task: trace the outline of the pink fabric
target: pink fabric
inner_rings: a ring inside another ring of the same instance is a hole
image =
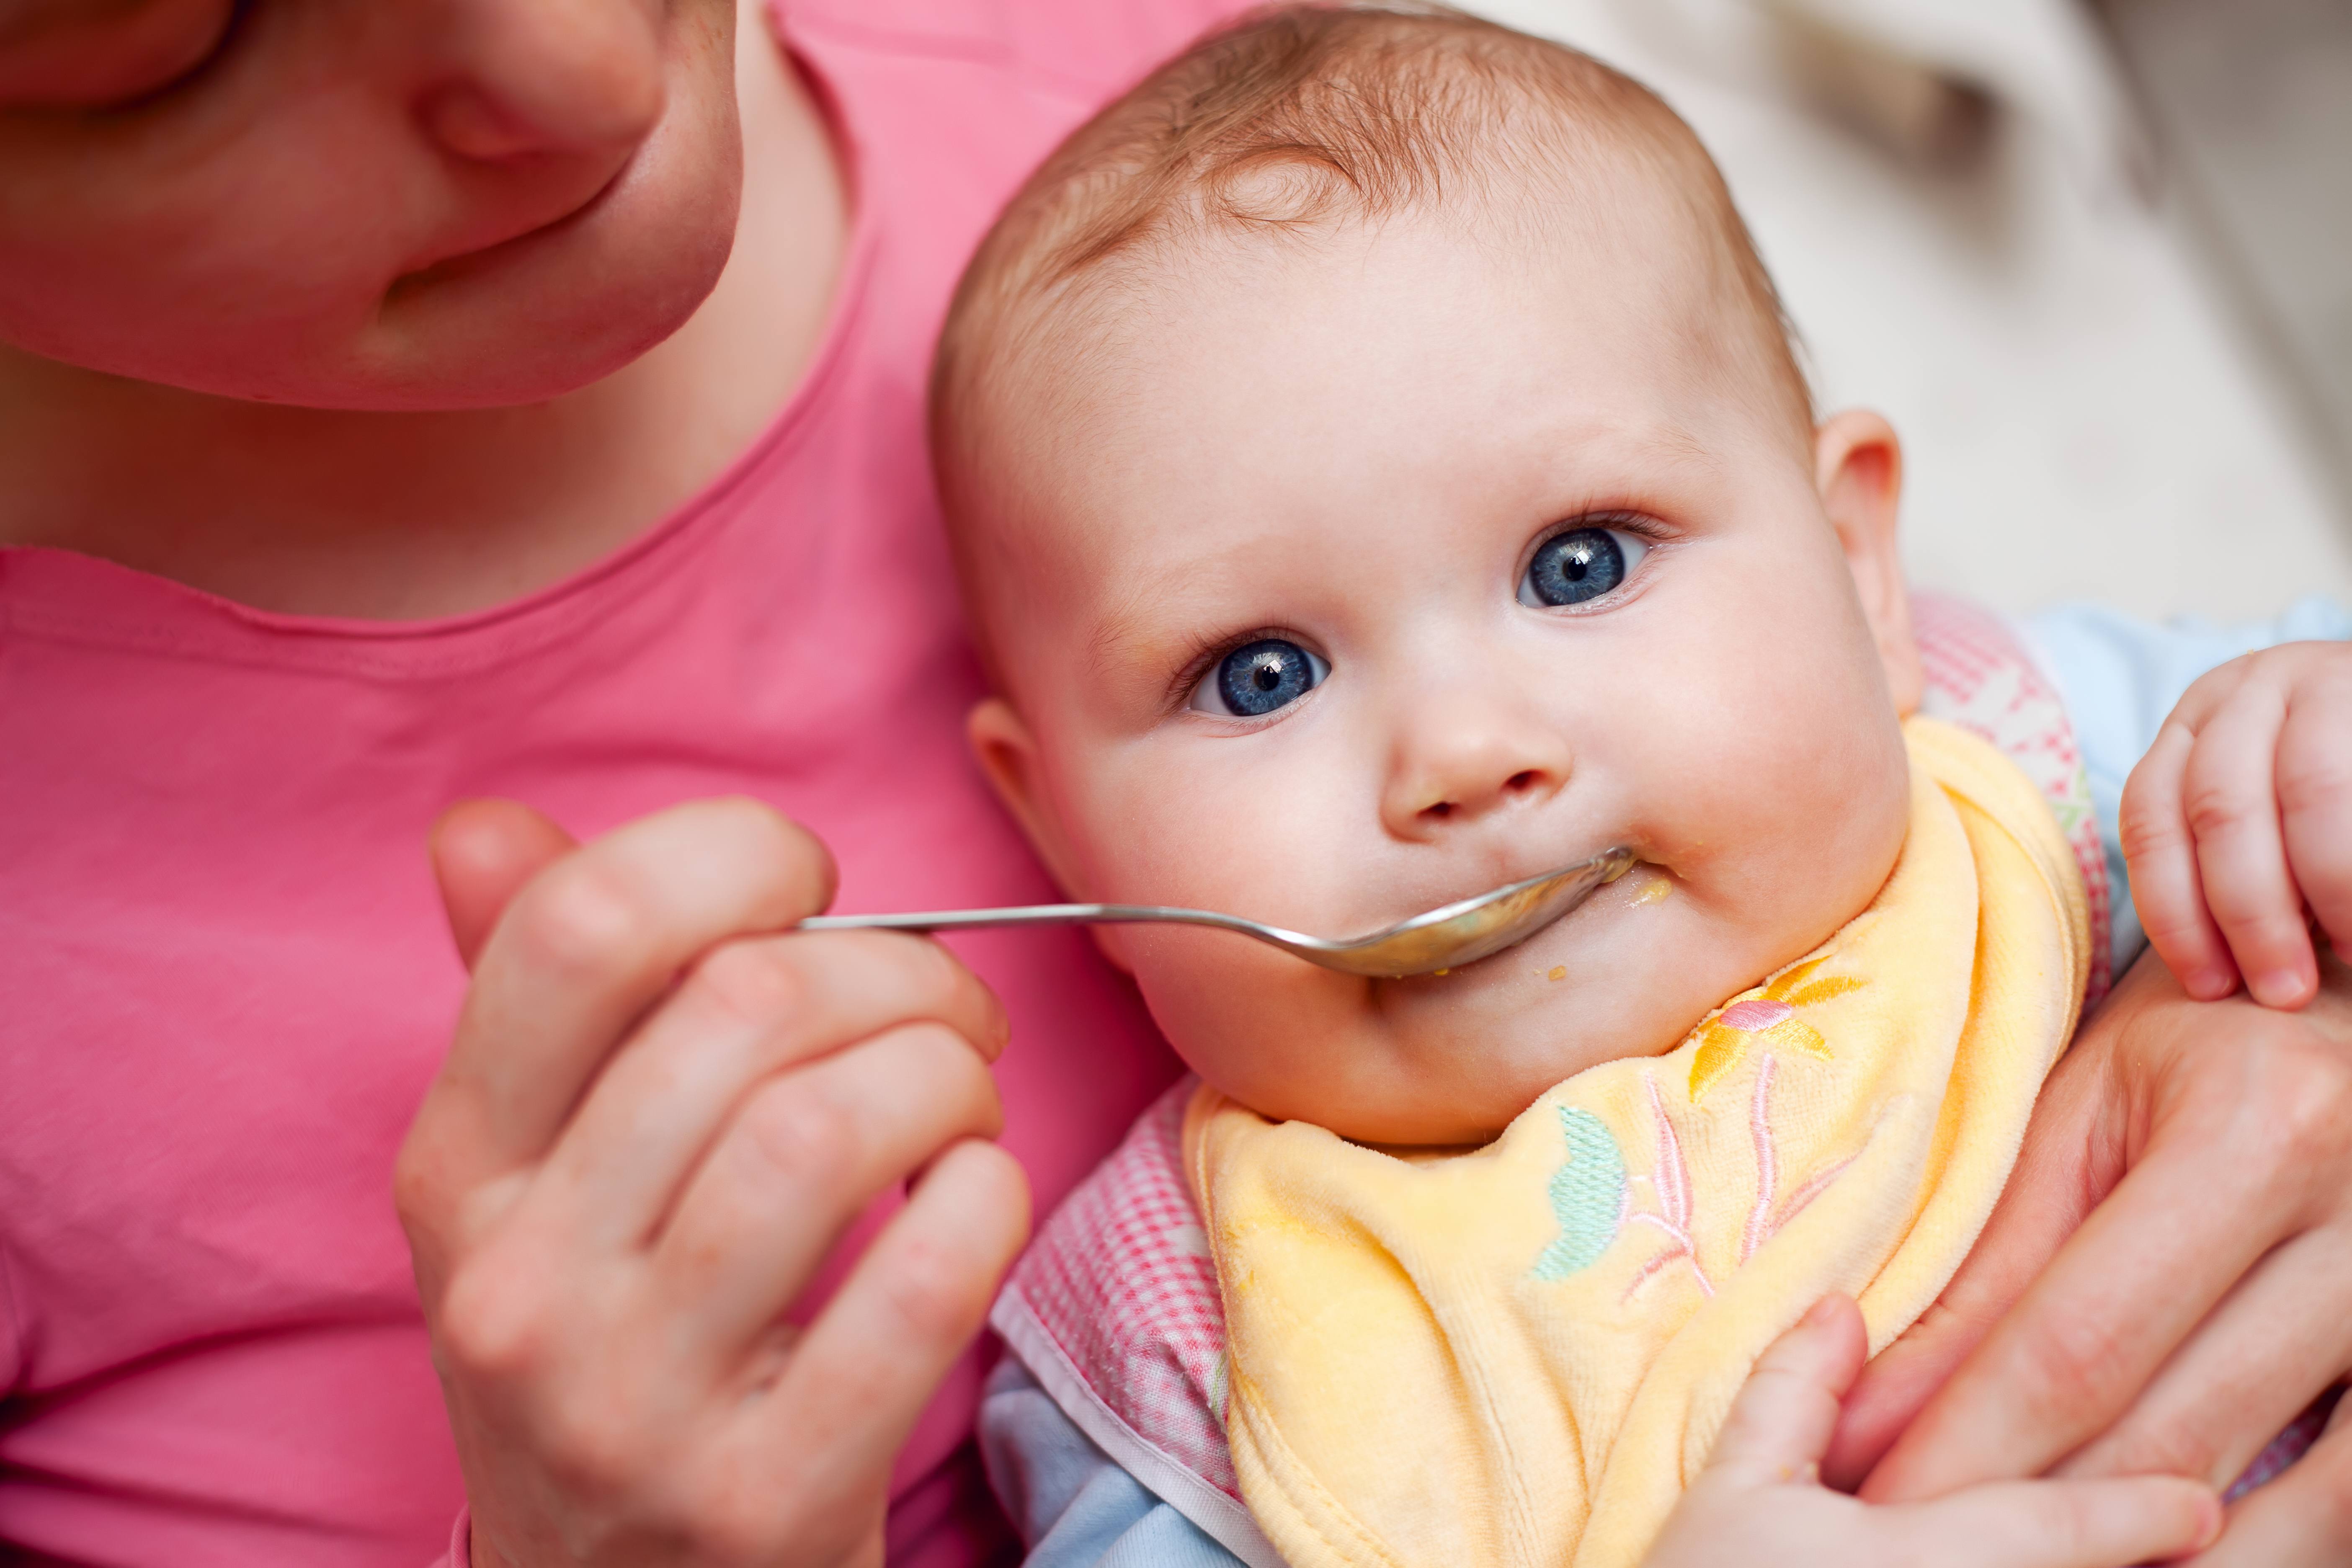
[[[1226,1384],[1224,1320],[1215,1271],[1182,1161],[1181,1125],[1195,1080],[1187,1077],[1153,1103],[1115,1151],[1043,1225],[992,1308],[992,1325],[1066,1415],[1118,1464],[1247,1563],[1276,1561],[1245,1515],[1223,1427]],[[2082,833],[2072,819],[2078,806],[2088,823],[2088,795],[2065,708],[1998,616],[1961,601],[1923,594],[1912,601],[1926,681],[1923,711],[1982,735],[2032,776],[2062,820],[2088,887],[2095,920],[2092,999],[2105,987],[2106,874],[2095,821]]]
[[[2111,891],[2101,835],[2078,742],[2059,693],[2005,621],[1980,607],[1946,595],[1921,592],[1911,596],[1912,618],[1925,679],[1921,712],[1976,733],[2001,750],[2036,784],[2051,805],[2084,877],[2091,926],[2091,964],[2086,983],[2085,1011],[2101,1000],[2112,984]]]
[[[1013,1272],[992,1313],[992,1325],[1066,1409],[1070,1378],[1082,1387],[1087,1403],[1068,1412],[1114,1457],[1132,1468],[1139,1448],[1237,1501],[1241,1496],[1223,1428],[1225,1332],[1213,1260],[1183,1166],[1181,1135],[1184,1114],[1199,1081],[1188,1074],[1141,1115],[1120,1145],[1048,1220]],[[1102,1415],[1111,1423],[1110,1441],[1092,1428]]]
[[[412,1568],[452,1549],[461,1487],[387,1185],[394,1152],[443,1049],[463,989],[421,853],[427,825],[453,799],[492,793],[533,801],[583,835],[685,797],[748,791],[816,826],[839,855],[845,910],[1028,901],[1051,891],[965,758],[961,719],[981,683],[963,640],[922,456],[919,407],[929,344],[959,266],[1003,199],[1061,133],[1220,10],[1219,0],[815,0],[791,7],[785,32],[836,114],[856,181],[857,232],[827,344],[795,404],[711,490],[614,558],[524,602],[442,623],[384,626],[265,616],[86,557],[30,548],[0,552],[0,1551],[103,1563]],[[1017,1041],[1002,1067],[1011,1147],[1050,1206],[1095,1163],[1176,1069],[1126,989],[1076,934],[995,933],[956,942],[1010,1006]],[[1003,1548],[967,1441],[983,1363],[976,1352],[923,1419],[896,1477],[892,1563],[952,1568]]]

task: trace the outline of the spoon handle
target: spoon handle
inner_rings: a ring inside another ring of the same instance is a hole
[[[1120,923],[1161,922],[1211,926],[1264,938],[1275,935],[1271,929],[1242,918],[1211,911],[1165,907],[1087,903],[1071,903],[942,911],[817,916],[803,920],[794,929],[810,931],[873,929],[931,931],[968,928],[1070,923]]]

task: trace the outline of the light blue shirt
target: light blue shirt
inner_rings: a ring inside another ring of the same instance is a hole
[[[2159,626],[2093,605],[2068,605],[2036,615],[2020,624],[2029,647],[2064,700],[2085,767],[2111,877],[2115,971],[2120,976],[2146,944],[2131,902],[2116,825],[2124,783],[2181,696],[2201,675],[2245,653],[2294,640],[2352,640],[2352,614],[2323,598],[2305,598],[2275,621],[2223,627],[2190,619]],[[1067,1417],[1017,1360],[1008,1356],[986,1385],[980,1415],[980,1443],[993,1487],[1029,1549],[1025,1568],[1246,1568],[1240,1560],[1113,1461]]]
[[[1008,1352],[984,1388],[979,1418],[980,1447],[992,1485],[1022,1539],[1030,1545],[1025,1568],[1247,1568],[1239,1559],[1116,1463],[1073,1423],[1016,1358]]]

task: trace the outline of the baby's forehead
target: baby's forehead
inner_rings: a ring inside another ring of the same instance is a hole
[[[1465,300],[1496,313],[1527,307],[1529,290],[1599,300],[1638,324],[1705,348],[1744,337],[1779,342],[1780,322],[1748,294],[1698,193],[1682,182],[1686,172],[1663,161],[1625,156],[1586,160],[1572,172],[1528,166],[1492,173],[1475,192],[1381,212],[1344,215],[1307,226],[1265,228],[1193,223],[1168,226],[1010,304],[1011,321],[996,348],[1012,358],[1082,375],[1104,351],[1239,313],[1250,291],[1278,282],[1296,308],[1310,310],[1364,289],[1383,261],[1407,250],[1447,253],[1417,279],[1430,304],[1450,309]]]
[[[1600,225],[1554,212],[1485,219],[1444,210],[1406,213],[1270,243],[1260,237],[1200,233],[1129,252],[1038,301],[974,392],[972,415],[990,428],[996,460],[1032,460],[1050,450],[1081,462],[1111,428],[1161,445],[1177,430],[1224,424],[1228,437],[1247,439],[1254,426],[1315,427],[1336,438],[1341,420],[1404,402],[1435,428],[1486,417],[1475,405],[1500,398],[1543,405],[1603,398],[1615,418],[1673,422],[1664,404],[1724,400],[1769,405],[1771,395],[1747,389],[1723,346],[1738,339],[1738,302],[1725,299],[1697,238],[1672,199],[1629,194]]]
[[[1810,447],[1810,420],[1792,407],[1769,363],[1770,341],[1712,255],[1691,204],[1637,164],[1588,174],[1575,201],[1531,180],[1525,201],[1419,209],[1276,235],[1203,226],[1158,235],[1013,306],[987,363],[964,377],[948,429],[965,444],[950,464],[997,489],[1091,487],[1109,478],[1106,447],[1141,443],[1176,456],[1203,443],[1223,453],[1272,442],[1347,446],[1385,427],[1420,446],[1448,430],[1466,450],[1482,447],[1490,423],[1543,415],[1567,436],[1601,423],[1722,437],[1726,406],[1742,422],[1763,421],[1793,447]]]
[[[1662,307],[1692,324],[1692,338],[1783,410],[1791,434],[1809,440],[1811,408],[1783,330],[1778,300],[1714,164],[1687,126],[1649,91],[1582,54],[1465,16],[1315,8],[1272,13],[1208,40],[1153,76],[1071,138],[1016,197],[973,258],[941,336],[933,410],[943,471],[984,457],[962,429],[1011,379],[995,373],[1048,345],[1063,355],[1167,309],[1203,263],[1247,247],[1307,256],[1351,232],[1416,220],[1451,226],[1482,247],[1541,264],[1567,257],[1589,269],[1643,269]],[[1045,368],[1084,373],[1082,356]]]

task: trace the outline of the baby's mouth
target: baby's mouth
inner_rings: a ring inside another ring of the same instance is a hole
[[[1365,957],[1392,950],[1401,958],[1417,954],[1415,975],[1439,978],[1489,965],[1489,962],[1519,952],[1578,913],[1596,895],[1642,865],[1633,849],[1618,846],[1557,870],[1529,878],[1440,907],[1407,921],[1386,940],[1372,943]],[[1431,969],[1429,963],[1447,954],[1450,946],[1463,954]]]

